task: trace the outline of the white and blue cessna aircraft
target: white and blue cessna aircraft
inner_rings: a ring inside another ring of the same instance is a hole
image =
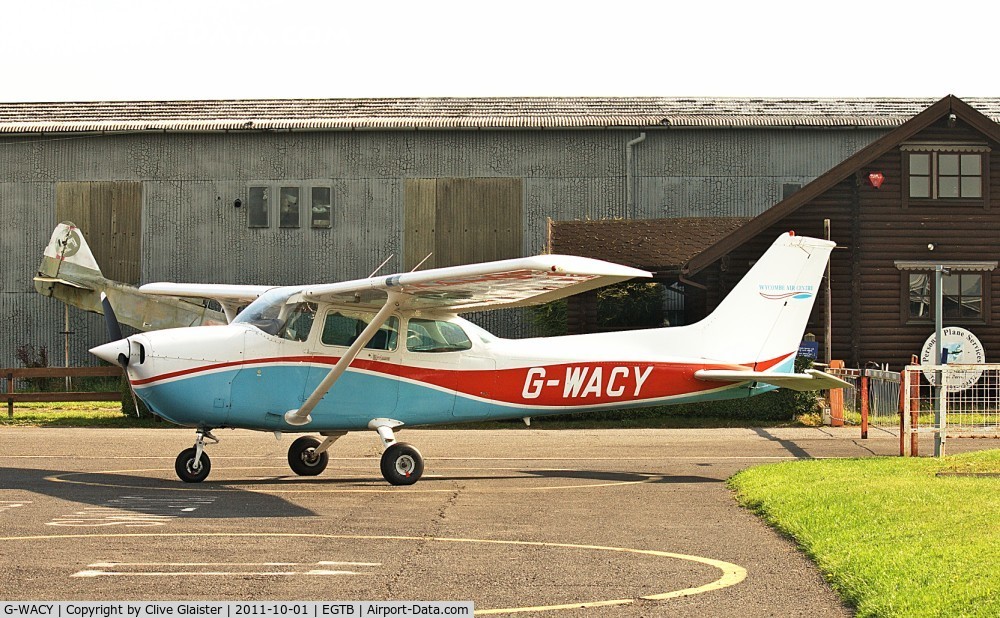
[[[327,467],[329,447],[348,431],[374,430],[382,441],[381,473],[390,484],[407,485],[419,480],[425,465],[416,447],[395,440],[395,428],[479,420],[523,418],[552,414],[746,397],[782,387],[800,390],[839,388],[846,383],[820,371],[793,373],[795,356],[834,242],[788,234],[780,236],[710,316],[690,326],[519,340],[501,339],[460,317],[460,313],[539,304],[635,277],[651,277],[648,272],[587,258],[549,255],[435,269],[328,284],[275,287],[229,285],[153,283],[138,288],[143,294],[176,298],[213,298],[221,304],[230,323],[144,332],[123,338],[109,301],[103,301],[112,341],[91,350],[97,357],[124,367],[135,394],[155,413],[179,425],[196,428],[196,444],[180,453],[174,469],[184,482],[201,482],[212,467],[204,444],[216,427],[319,434],[295,439],[287,453],[291,469],[299,475],[317,475]],[[61,223],[45,253],[51,259],[97,268],[83,238]],[[73,238],[71,255],[62,239]]]

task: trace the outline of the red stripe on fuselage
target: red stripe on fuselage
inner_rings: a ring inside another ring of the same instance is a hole
[[[395,363],[355,358],[350,367],[450,390],[476,398],[511,404],[535,406],[584,405],[655,399],[697,393],[720,388],[718,383],[707,383],[694,377],[695,372],[702,369],[745,370],[753,365],[707,364],[633,361],[619,362],[614,361],[561,363],[494,370],[456,370],[402,365]],[[340,357],[313,355],[262,358],[204,365],[132,381],[134,386],[143,386],[166,380],[225,369],[264,365],[286,365],[303,364],[333,366]],[[789,354],[758,363],[756,370],[761,371],[771,368],[793,356]]]

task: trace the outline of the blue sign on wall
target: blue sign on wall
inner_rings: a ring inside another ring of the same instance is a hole
[[[816,360],[818,357],[819,346],[817,341],[801,341],[798,353],[798,357]]]

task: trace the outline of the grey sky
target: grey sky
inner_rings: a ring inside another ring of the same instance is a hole
[[[730,2],[646,2],[627,0],[600,3],[509,0],[502,2],[446,1],[314,2],[299,0],[174,0],[169,2],[24,0],[19,5],[5,4],[0,97],[2,101],[151,100],[190,99],[437,96],[643,96],[900,97],[1000,96],[1000,87],[991,70],[994,3],[967,2],[953,7],[909,2],[864,2],[846,0],[830,3],[792,1]]]

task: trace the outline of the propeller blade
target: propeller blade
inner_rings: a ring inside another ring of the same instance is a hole
[[[101,303],[110,341],[117,341],[123,338],[121,328],[110,302],[106,295],[103,291],[101,294]]]

